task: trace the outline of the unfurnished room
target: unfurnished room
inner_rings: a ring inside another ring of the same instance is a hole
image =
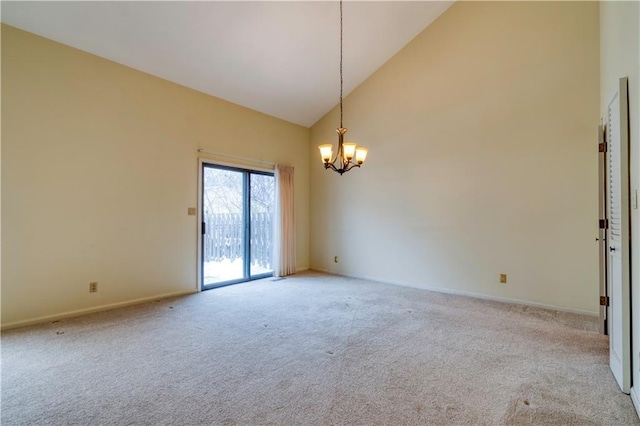
[[[640,425],[640,229],[638,199],[640,180],[640,1],[0,1],[0,203],[0,423],[12,425]]]

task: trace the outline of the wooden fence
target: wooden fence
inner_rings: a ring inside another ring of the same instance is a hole
[[[244,256],[243,245],[243,219],[241,214],[205,214],[204,220],[206,228],[203,244],[204,262],[219,261],[226,259],[234,260]],[[267,268],[271,268],[273,225],[271,213],[251,213],[250,225],[251,264]]]

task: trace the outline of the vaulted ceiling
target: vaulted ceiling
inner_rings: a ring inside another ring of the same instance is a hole
[[[339,5],[337,1],[301,2],[257,1],[134,2],[118,1],[101,2],[83,1],[1,2],[2,22],[237,104],[304,126],[311,126],[339,102]],[[447,9],[454,1],[384,1],[370,2],[350,1],[344,3],[344,86],[346,95],[367,78]]]

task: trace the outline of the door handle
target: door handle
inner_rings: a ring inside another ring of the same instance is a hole
[[[617,249],[613,246],[612,246],[610,247],[609,248],[610,252],[615,252],[616,250]]]

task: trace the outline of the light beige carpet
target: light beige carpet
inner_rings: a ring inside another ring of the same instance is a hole
[[[594,318],[442,294],[409,288],[311,273],[278,281],[265,280],[6,332],[2,335],[1,425],[148,425],[247,424],[316,425],[339,424],[368,425],[512,425],[640,425],[629,396],[620,393],[608,367],[607,337],[598,335]]]

